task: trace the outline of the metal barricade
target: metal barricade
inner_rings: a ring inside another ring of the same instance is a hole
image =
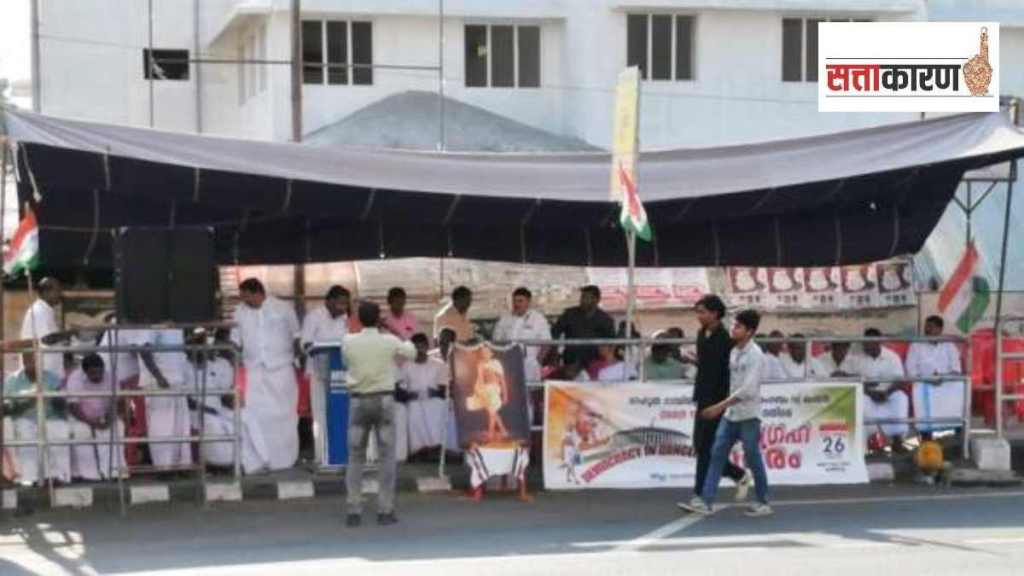
[[[756,343],[803,343],[807,350],[804,363],[804,377],[800,379],[764,380],[765,385],[807,382],[812,378],[811,363],[814,359],[810,352],[815,343],[831,344],[836,342],[862,344],[870,342],[887,343],[895,342],[918,343],[936,343],[949,342],[964,345],[966,349],[966,360],[962,366],[962,373],[937,375],[925,378],[914,378],[872,379],[871,382],[884,383],[920,383],[924,385],[939,385],[945,382],[964,381],[964,403],[961,415],[955,418],[936,418],[908,417],[865,421],[864,425],[898,424],[943,426],[954,425],[961,430],[962,454],[965,459],[969,458],[969,440],[971,432],[971,342],[966,338],[955,336],[886,336],[876,337],[854,336],[807,336],[800,338],[758,338]],[[653,345],[660,344],[679,346],[696,344],[696,339],[676,338],[626,338],[596,339],[522,339],[494,343],[498,345],[511,345],[549,347],[576,346],[594,346],[607,345],[639,348],[639,354],[633,355],[641,360],[637,365],[640,382],[646,379],[645,367],[646,349]],[[829,376],[817,376],[815,379],[824,382],[845,380]],[[543,388],[544,382],[526,382],[528,388]],[[1024,395],[1004,396],[1005,399],[1024,399]],[[666,382],[688,384],[693,382],[680,379]],[[543,428],[538,426],[531,426],[531,430],[536,431]],[[1024,353],[1019,358],[1024,361]],[[912,403],[913,392],[909,396]]]
[[[112,325],[81,327],[88,330],[102,329],[113,334],[106,345],[40,346],[37,340],[31,351],[36,357],[37,373],[35,391],[32,398],[35,403],[37,438],[33,441],[4,439],[0,448],[36,447],[38,452],[37,462],[39,482],[45,478],[52,506],[54,502],[55,487],[49,469],[49,448],[54,446],[107,445],[109,449],[109,469],[112,475],[116,467],[120,510],[122,515],[126,513],[125,476],[132,471],[195,471],[199,477],[198,504],[205,507],[207,476],[204,444],[232,442],[234,446],[233,476],[236,482],[241,478],[241,397],[236,378],[241,350],[231,342],[196,344],[145,346],[119,343],[118,334],[123,331],[154,330],[183,330],[197,328],[232,328],[232,324],[216,323],[189,323],[153,326],[133,325]],[[233,398],[233,434],[209,435],[205,433],[206,410],[199,408],[198,434],[178,437],[153,437],[149,436],[128,438],[126,429],[121,438],[117,438],[118,400],[133,398],[174,397],[195,397],[203,407],[207,396],[224,396],[224,391],[211,391],[207,389],[206,370],[192,365],[192,381],[199,384],[199,389],[122,389],[117,366],[119,353],[138,353],[196,353],[229,352],[232,373],[230,394]],[[104,368],[110,371],[111,389],[104,393],[57,391],[45,391],[44,370],[40,358],[45,354],[58,354],[62,356],[67,353],[85,356],[90,353],[107,353],[111,365]],[[108,417],[111,424],[107,439],[51,439],[47,432],[46,401],[106,397],[110,400]],[[198,461],[192,465],[181,467],[134,467],[126,463],[115,466],[115,450],[123,451],[127,444],[168,444],[199,444]],[[1,402],[7,394],[0,394]]]

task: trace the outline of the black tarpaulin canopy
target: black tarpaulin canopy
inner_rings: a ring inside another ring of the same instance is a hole
[[[36,204],[42,261],[46,267],[111,267],[112,231],[125,226],[213,226],[220,263],[290,263],[423,256],[571,265],[624,266],[627,258],[616,206],[608,200],[609,158],[606,153],[540,154],[433,153],[359,148],[318,148],[296,144],[247,141],[74,121],[6,110],[7,131],[15,147],[20,196]],[[813,137],[715,148],[643,152],[639,166],[639,190],[655,232],[655,242],[638,246],[638,266],[701,266],[724,265],[808,266],[860,263],[918,251],[936,224],[965,171],[1024,155],[1024,135],[999,113],[961,115]]]

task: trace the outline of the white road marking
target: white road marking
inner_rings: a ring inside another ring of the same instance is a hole
[[[706,517],[695,514],[689,514],[666,524],[650,532],[632,540],[625,541],[614,547],[614,551],[619,552],[636,551],[643,547],[651,545],[666,537],[688,528],[696,524]]]
[[[1010,492],[978,493],[939,494],[871,497],[797,500],[771,501],[772,508],[796,506],[833,505],[910,502],[925,501],[936,501],[967,500],[985,498],[1019,498],[1024,496],[1024,491],[1014,491]]]

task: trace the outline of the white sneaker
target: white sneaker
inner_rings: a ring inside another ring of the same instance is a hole
[[[760,517],[772,515],[774,512],[770,505],[762,503],[757,503],[752,505],[745,511],[745,515],[749,517]]]
[[[713,514],[713,510],[703,500],[698,497],[695,501],[688,502],[684,503],[684,502],[677,503],[677,507],[687,512],[703,516],[708,516]]]
[[[753,477],[751,471],[749,470],[745,470],[744,474],[737,484],[734,498],[736,502],[743,502],[748,498],[749,490],[753,482]]]

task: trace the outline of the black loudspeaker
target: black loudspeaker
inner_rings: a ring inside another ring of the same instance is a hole
[[[115,244],[116,290],[117,315],[119,323],[201,322],[217,320],[215,297],[217,277],[212,229],[204,228],[124,228],[119,231]]]

